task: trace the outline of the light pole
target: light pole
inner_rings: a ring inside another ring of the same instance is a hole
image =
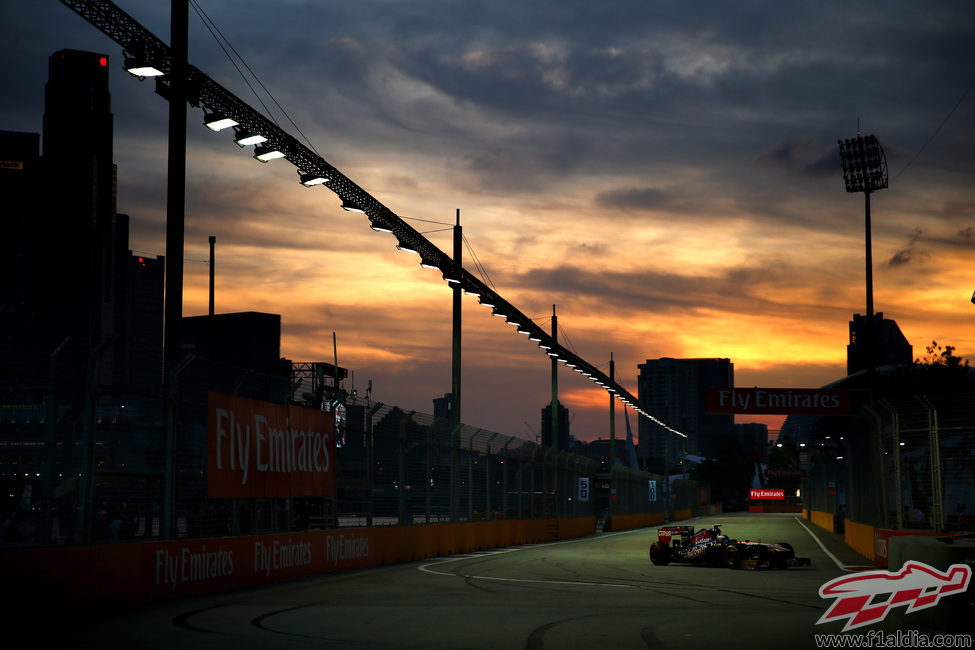
[[[451,405],[449,417],[449,424],[451,452],[450,501],[450,521],[456,523],[458,515],[457,491],[459,431],[461,422],[462,322],[462,289],[460,283],[452,283],[452,342]],[[460,209],[457,207],[455,224],[453,228],[453,275],[458,277],[462,268],[462,248],[463,234],[460,222]]]
[[[882,148],[874,135],[862,136],[859,132],[855,138],[838,141],[846,191],[850,193],[863,192],[865,197],[866,305],[867,310],[864,347],[867,354],[867,369],[873,369],[875,360],[873,325],[874,315],[873,304],[872,258],[870,200],[871,193],[888,187],[888,173],[886,159]]]
[[[609,449],[609,468],[611,472],[615,461],[615,393],[608,391],[609,393],[610,438]],[[610,367],[610,382],[615,385],[615,363],[613,358],[613,354],[611,351]]]
[[[560,450],[559,437],[558,399],[558,364],[557,357],[552,356],[551,361],[551,388],[552,392],[551,403],[551,446],[553,449]],[[556,344],[558,340],[558,322],[556,312],[556,305],[553,304],[552,316],[551,323],[552,339]]]

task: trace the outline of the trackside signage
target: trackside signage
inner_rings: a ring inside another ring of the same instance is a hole
[[[850,391],[837,389],[773,388],[756,388],[709,388],[707,392],[707,412],[714,414],[797,414],[822,415],[849,415],[851,411]]]
[[[352,530],[338,532],[299,532],[288,534],[215,538],[128,545],[139,553],[142,566],[139,590],[158,595],[188,595],[256,585],[335,571],[366,567],[374,563],[374,542],[371,530]]]
[[[764,475],[769,478],[774,478],[778,479],[783,478],[788,478],[792,479],[797,478],[807,478],[807,472],[805,469],[785,468],[764,469]]]
[[[333,496],[335,491],[335,460],[334,414],[305,407],[277,404],[210,392],[208,397],[207,453],[208,461],[208,497],[213,498],[284,498],[292,496]]]
[[[750,489],[750,499],[755,500],[782,500],[785,498],[784,489]]]

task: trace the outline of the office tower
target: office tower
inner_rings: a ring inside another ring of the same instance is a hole
[[[0,194],[3,198],[3,208],[0,212],[0,226],[4,232],[0,239],[0,350],[0,372],[7,394],[2,399],[7,402],[21,403],[25,401],[24,390],[39,380],[29,377],[28,372],[35,364],[36,351],[31,343],[33,334],[43,323],[43,317],[33,299],[39,289],[37,285],[38,265],[44,262],[36,252],[43,232],[37,222],[38,180],[40,176],[39,133],[0,132]]]
[[[686,434],[688,438],[682,438],[645,419],[640,419],[638,456],[642,459],[646,455],[663,460],[668,450],[672,467],[684,454],[716,456],[725,437],[732,435],[733,415],[708,414],[706,410],[706,394],[708,388],[729,388],[734,386],[734,366],[729,359],[683,359],[661,358],[638,365],[638,399],[663,421]]]
[[[163,315],[165,258],[161,256],[152,257],[133,253],[128,250],[124,267],[119,279],[116,315],[116,329],[126,336],[116,344],[118,366],[116,376],[119,382],[141,388],[157,389],[162,386]],[[120,224],[128,219],[127,215],[119,214],[117,219]]]
[[[66,338],[71,337],[59,363],[76,375],[87,370],[90,353],[115,332],[118,275],[127,249],[127,228],[117,228],[115,205],[115,170],[113,162],[113,117],[110,104],[108,57],[100,54],[62,49],[49,57],[49,78],[45,88],[43,155],[44,180],[57,189],[46,193],[47,201],[44,214],[45,234],[40,244],[47,252],[50,263],[42,265],[39,279],[43,287],[42,306],[50,324],[41,335],[41,348],[50,352]],[[109,381],[113,372],[115,351],[108,346],[100,359],[100,380]]]
[[[541,417],[541,445],[548,447],[556,448],[560,451],[565,451],[569,449],[570,440],[569,427],[569,410],[557,401],[558,434],[556,444],[553,443],[552,430],[552,412],[551,403],[547,404],[542,410]]]

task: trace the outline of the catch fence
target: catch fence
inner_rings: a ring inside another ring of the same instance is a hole
[[[335,496],[297,496],[286,498],[210,498],[207,487],[207,389],[280,404],[303,399],[299,385],[290,374],[290,361],[263,374],[228,364],[189,357],[167,392],[133,388],[132,384],[103,384],[94,368],[84,376],[23,375],[20,396],[4,404],[0,425],[0,478],[3,484],[3,545],[85,544],[130,540],[225,536],[358,526],[404,525],[496,519],[531,519],[664,512],[667,493],[662,477],[617,465],[611,470],[602,462],[578,453],[546,447],[527,440],[466,425],[451,430],[446,419],[356,397],[343,396],[336,423]],[[671,490],[671,512],[700,505],[701,486],[691,483]]]
[[[931,532],[971,531],[970,514],[975,506],[975,394],[963,393],[899,395],[878,399],[863,408],[843,425],[832,425],[828,441],[822,435],[814,446],[807,484],[807,505],[810,509],[834,515],[838,523],[845,519],[877,528]]]

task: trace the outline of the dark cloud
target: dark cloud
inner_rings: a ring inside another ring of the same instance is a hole
[[[577,302],[610,305],[620,313],[682,313],[688,316],[709,311],[746,313],[752,316],[777,314],[787,309],[795,315],[807,310],[810,316],[822,306],[804,306],[788,303],[789,289],[803,288],[803,274],[783,259],[760,266],[741,266],[729,268],[717,275],[709,276],[656,271],[609,272],[581,267],[560,266],[547,269],[535,269],[522,274],[513,274],[499,282],[506,285],[509,280],[524,290],[547,291]]]
[[[595,197],[595,204],[604,206],[615,207],[626,210],[651,211],[666,211],[688,207],[689,202],[686,198],[683,200],[673,192],[649,187],[644,188],[623,188],[601,192]]]
[[[921,240],[924,231],[920,228],[915,228],[910,234],[907,246],[895,252],[893,256],[888,260],[887,265],[891,267],[901,267],[911,264],[915,264],[928,258],[928,254],[919,248],[918,244]]]
[[[839,148],[835,143],[827,145],[823,143],[821,137],[811,134],[787,137],[759,155],[755,164],[777,168],[781,168],[793,173],[808,174],[814,176],[836,176],[840,165]]]

